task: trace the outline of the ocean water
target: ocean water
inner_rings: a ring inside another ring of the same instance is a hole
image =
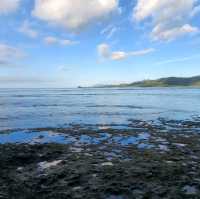
[[[103,88],[101,89],[89,88],[87,89],[0,89],[0,130],[11,129],[43,128],[50,127],[66,127],[71,124],[96,124],[107,125],[111,124],[124,125],[128,124],[130,119],[149,120],[155,120],[159,118],[182,120],[200,116],[200,89],[176,88]]]

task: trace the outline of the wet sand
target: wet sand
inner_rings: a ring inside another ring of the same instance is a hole
[[[200,198],[200,122],[199,117],[193,120],[181,121],[160,119],[156,121],[151,121],[147,122],[138,120],[131,120],[128,126],[123,125],[72,125],[66,128],[21,129],[2,131],[0,135],[0,198],[5,199],[42,199],[57,198],[116,199],[146,199],[150,198],[154,199],[161,198],[170,199],[195,198]]]

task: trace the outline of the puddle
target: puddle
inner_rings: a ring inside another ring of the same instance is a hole
[[[140,149],[150,149],[154,147],[154,145],[147,143],[141,143],[137,145],[137,148]]]
[[[30,144],[39,144],[50,143],[67,144],[71,144],[75,146],[88,145],[113,144],[122,145],[120,146],[138,145],[139,148],[148,148],[150,147],[147,142],[150,137],[150,134],[146,133],[139,133],[138,135],[130,136],[121,134],[119,135],[114,135],[107,133],[95,133],[94,131],[94,136],[84,134],[80,135],[71,135],[53,132],[54,131],[31,131],[26,130],[22,131],[18,131],[2,134],[0,134],[0,144],[12,143],[21,144],[25,143]],[[145,142],[146,143],[141,143],[141,142]]]
[[[87,135],[81,135],[79,141],[78,142],[82,144],[99,144],[100,142],[101,141],[97,138],[92,137]]]
[[[62,135],[62,134],[45,131],[44,132],[24,131],[15,131],[17,132],[13,132],[4,134],[0,134],[0,144],[4,144],[9,143],[13,144],[14,143],[20,144],[24,143],[33,144],[42,143],[40,144],[49,143],[54,143],[65,144],[69,144],[73,142],[75,138],[71,137],[66,137],[66,135]]]
[[[34,131],[30,131],[26,130],[28,131],[17,131],[8,133],[0,134],[0,144],[13,143],[21,144],[24,143],[34,144],[39,143],[50,143],[69,144],[73,143],[82,144],[96,144],[96,145],[105,140],[110,139],[111,135],[107,133],[101,133],[97,134],[98,137],[86,135],[74,136],[66,134],[59,133],[48,131],[42,131],[38,132]]]
[[[147,141],[149,139],[150,135],[151,134],[145,133],[141,133],[137,136],[121,136],[123,135],[115,136],[113,137],[110,142],[118,143],[119,144],[123,146],[132,145],[136,145],[140,143],[142,141]]]
[[[48,128],[40,130],[36,129],[32,130],[17,130],[7,133],[0,131],[0,144],[11,143],[28,143],[32,144],[37,143],[52,143],[69,144],[74,143],[78,145],[87,145],[92,144],[96,145],[100,144],[104,142],[118,144],[124,146],[141,144],[141,142],[145,142],[146,145],[150,137],[149,133],[158,134],[162,133],[164,134],[168,133],[179,134],[183,134],[183,136],[191,135],[193,133],[199,133],[199,121],[185,121],[165,120],[160,118],[154,121],[150,121],[130,120],[128,124],[121,124],[117,125],[113,124],[108,125],[104,124],[94,125],[75,125],[71,124],[70,129],[67,125],[63,130],[62,134],[62,126],[59,132],[55,129]],[[163,145],[167,145],[167,141],[161,137],[156,137],[154,142],[158,142]],[[177,147],[184,147],[183,144],[177,143]],[[162,145],[160,148],[162,150],[167,150],[166,148],[164,149]],[[93,130],[94,134],[90,134]],[[133,131],[135,133],[131,135]]]

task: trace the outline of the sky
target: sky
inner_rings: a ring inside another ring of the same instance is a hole
[[[99,84],[113,84],[133,82],[145,79],[154,79],[162,77],[175,76],[191,76],[200,75],[200,0],[72,0],[0,0],[0,87],[8,88],[17,87],[22,88],[37,87],[66,87],[89,86]]]

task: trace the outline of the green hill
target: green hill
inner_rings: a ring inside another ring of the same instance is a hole
[[[200,87],[200,76],[197,76],[193,77],[174,77],[162,78],[155,80],[146,80],[135,82],[128,84],[111,85],[97,86],[100,87]]]

